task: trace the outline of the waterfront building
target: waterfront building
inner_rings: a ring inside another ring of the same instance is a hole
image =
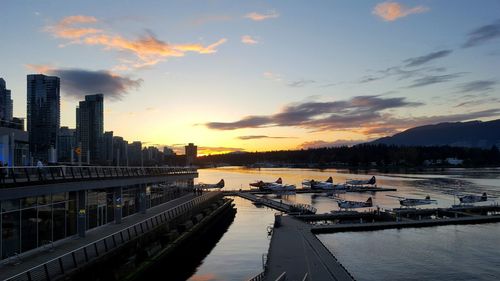
[[[142,143],[139,141],[135,141],[130,144],[128,144],[128,154],[129,166],[142,166],[143,164],[142,151]]]
[[[163,149],[163,155],[166,157],[175,155],[174,150],[166,146]]]
[[[74,150],[77,146],[76,133],[76,129],[71,129],[65,126],[60,128],[58,146],[59,144],[58,151],[58,162],[72,162],[77,161],[77,157]]]
[[[121,219],[139,212],[146,212],[150,208],[167,202],[181,195],[183,190],[192,186],[193,179],[197,176],[196,170],[190,171],[184,169],[184,173],[169,174],[165,173],[150,177],[126,177],[134,171],[124,172],[125,176],[117,179],[89,180],[87,184],[83,184],[79,181],[75,182],[45,182],[38,186],[33,184],[25,188],[19,182],[17,187],[6,187],[0,189],[0,251],[0,261],[15,257],[32,254],[58,241],[66,238],[73,239],[78,236],[83,237],[88,230],[95,229],[110,223],[120,223]],[[84,173],[76,169],[76,176]],[[119,176],[119,172],[115,171],[110,173]],[[151,172],[158,172],[157,168]]]
[[[116,166],[128,166],[128,142],[121,137],[119,136],[114,136],[113,139],[113,165]]]
[[[2,165],[15,166],[27,166],[30,164],[29,153],[28,132],[14,128],[0,127],[0,161]]]
[[[104,128],[103,105],[103,94],[96,94],[94,95],[86,95],[84,101],[80,101],[79,106],[76,110],[76,120],[77,142],[81,152],[82,162],[95,164],[100,162],[102,153],[102,145]]]
[[[114,138],[113,135],[113,131],[108,131],[103,134],[102,149],[103,149],[102,158],[101,162],[105,165],[112,165],[113,163],[114,155],[114,146],[113,142]]]
[[[186,146],[185,147],[186,165],[189,166],[193,165],[194,161],[196,160],[197,154],[197,146],[196,146],[192,143],[190,143]]]
[[[29,136],[29,148],[31,159],[35,162],[39,160],[45,162],[58,160],[54,159],[54,152],[58,147],[58,139],[60,124],[60,78],[53,76],[48,76],[40,74],[31,74],[27,76],[27,125]]]
[[[11,91],[8,89],[6,89],[6,83],[4,79],[0,77],[0,121],[2,122],[2,126],[5,126],[4,123],[8,124],[13,118],[13,102],[11,98]]]

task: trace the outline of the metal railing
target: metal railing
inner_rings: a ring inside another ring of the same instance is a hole
[[[130,177],[140,177],[161,176],[196,174],[196,168],[184,167],[127,167],[105,166],[47,166],[41,167],[24,166],[20,167],[0,167],[0,187],[9,187],[19,185],[42,184],[73,181],[119,178]]]
[[[6,279],[6,281],[34,281],[51,280],[68,272],[84,265],[90,261],[118,248],[128,242],[142,235],[191,211],[196,207],[217,196],[222,197],[220,192],[207,192],[191,200],[135,224],[107,236],[50,260]]]

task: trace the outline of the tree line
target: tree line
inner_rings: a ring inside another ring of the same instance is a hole
[[[446,159],[453,158],[464,160],[459,166],[472,167],[500,166],[500,151],[495,145],[489,149],[446,146],[402,146],[379,144],[362,144],[350,147],[345,146],[341,147],[318,148],[312,149],[272,151],[264,152],[243,152],[204,156],[198,157],[195,164],[202,166],[220,165],[224,164],[231,165],[252,165],[263,163],[304,166],[319,166],[332,167],[337,166],[360,167],[367,167],[371,166],[382,167],[416,167],[429,165],[436,166],[450,166]]]

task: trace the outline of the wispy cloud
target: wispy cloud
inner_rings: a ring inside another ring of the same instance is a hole
[[[494,21],[494,23],[482,26],[470,32],[467,36],[467,41],[461,46],[464,48],[472,47],[486,43],[492,40],[500,37],[500,20]]]
[[[107,99],[114,100],[120,100],[129,92],[134,89],[138,89],[141,85],[143,81],[142,79],[133,79],[129,77],[110,72],[111,71],[101,70],[96,71],[81,69],[60,69],[47,66],[31,65],[27,65],[28,68],[37,72],[57,76],[61,78],[61,85],[62,91],[66,96],[80,99],[89,94],[102,93]]]
[[[393,21],[406,16],[413,14],[423,13],[431,10],[427,7],[423,6],[418,6],[410,8],[402,5],[396,2],[384,2],[376,5],[373,10],[372,13],[380,17],[385,21]]]
[[[244,140],[264,139],[283,139],[296,138],[294,137],[286,137],[276,136],[258,135],[249,135],[245,136],[241,136],[237,137],[237,139]]]
[[[451,50],[440,50],[442,51],[432,52],[430,53],[422,56],[410,58],[403,61],[406,63],[406,67],[412,67],[419,66],[428,62],[434,60],[445,57],[449,55],[454,51]]]
[[[495,85],[497,84],[497,81],[493,80],[475,80],[477,81],[473,81],[466,83],[462,84],[459,88],[460,88],[459,92],[464,93],[481,92],[485,92],[493,90]]]
[[[245,35],[241,37],[241,42],[245,44],[252,45],[258,44],[259,43],[256,39],[249,35]]]
[[[195,19],[190,21],[191,24],[195,26],[203,25],[208,23],[217,22],[223,22],[232,20],[232,17],[228,15],[205,15],[203,16],[198,17]]]
[[[447,82],[462,76],[466,73],[452,73],[454,74],[436,75],[429,75],[422,78],[416,79],[412,82],[414,83],[410,85],[406,88],[413,88],[426,86],[439,83]]]
[[[321,102],[310,102],[288,105],[280,112],[272,115],[262,116],[247,116],[238,121],[232,122],[210,122],[204,125],[211,129],[222,130],[232,130],[244,128],[256,128],[274,126],[293,126],[316,130],[333,130],[362,127],[366,124],[371,123],[375,120],[382,118],[382,112],[388,109],[422,105],[421,103],[409,102],[402,98],[383,98],[376,96],[358,96],[345,101]]]
[[[87,16],[68,16],[54,26],[48,26],[45,30],[58,38],[69,39],[69,44],[80,44],[98,46],[102,46],[106,50],[113,50],[130,53],[134,55],[139,59],[139,63],[132,63],[136,67],[142,67],[146,65],[153,65],[170,57],[180,57],[185,56],[187,52],[192,52],[200,54],[212,54],[217,52],[217,48],[228,40],[223,38],[209,45],[203,45],[199,43],[173,44],[165,42],[159,39],[149,31],[138,39],[128,39],[120,35],[110,33],[100,29],[90,28],[74,27],[74,24],[90,24],[99,22],[96,18]]]
[[[304,86],[312,84],[317,82],[315,80],[305,79],[298,79],[300,80],[291,81],[287,84],[288,86],[297,88],[298,87],[304,87]]]
[[[279,15],[276,11],[272,10],[266,13],[262,13],[254,12],[246,14],[244,17],[255,21],[261,21],[274,18],[278,18],[279,16]]]
[[[245,128],[279,127],[286,127],[290,126],[318,131],[342,131],[356,132],[371,137],[381,136],[395,133],[412,127],[435,123],[465,121],[479,118],[494,117],[500,116],[500,108],[495,108],[478,111],[467,112],[455,114],[413,117],[405,117],[397,116],[393,109],[399,109],[415,107],[423,105],[422,103],[408,101],[404,98],[386,98],[379,96],[357,96],[348,100],[328,102],[305,102],[286,106],[279,112],[271,115],[247,116],[235,122],[210,122],[205,124],[208,128],[216,130],[233,130]]]
[[[281,82],[283,80],[283,76],[280,74],[268,71],[263,73],[263,76],[267,79],[273,80],[277,82]]]

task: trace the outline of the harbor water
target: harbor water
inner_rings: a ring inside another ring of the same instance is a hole
[[[349,233],[324,234],[317,236],[357,280],[500,280],[500,222],[496,224],[444,226],[425,228]],[[225,181],[227,190],[249,189],[249,183],[259,180],[274,181],[280,176],[285,184],[295,184],[299,189],[304,179],[326,180],[329,176],[333,177],[335,183],[342,183],[349,179],[368,179],[372,175],[376,175],[378,187],[398,188],[395,192],[359,193],[348,193],[339,195],[341,199],[363,201],[372,196],[374,206],[378,206],[383,209],[391,209],[400,206],[398,200],[388,195],[418,198],[424,198],[427,194],[438,203],[422,208],[448,207],[458,201],[455,194],[480,194],[485,192],[490,196],[500,197],[500,169],[452,169],[411,173],[386,173],[375,171],[355,173],[344,170],[329,169],[325,170],[307,169],[223,167],[225,168],[200,169],[198,182],[211,183],[218,182],[222,177]],[[242,198],[235,198],[235,203],[238,210],[235,220],[211,252],[204,259],[189,280],[246,280],[262,271],[262,254],[267,252],[269,241],[266,227],[272,224],[275,211],[264,207],[258,208]],[[270,199],[309,204],[318,209],[318,213],[325,213],[339,209],[335,200],[325,196],[308,194],[281,195],[266,195]],[[492,204],[492,200],[478,204]]]

